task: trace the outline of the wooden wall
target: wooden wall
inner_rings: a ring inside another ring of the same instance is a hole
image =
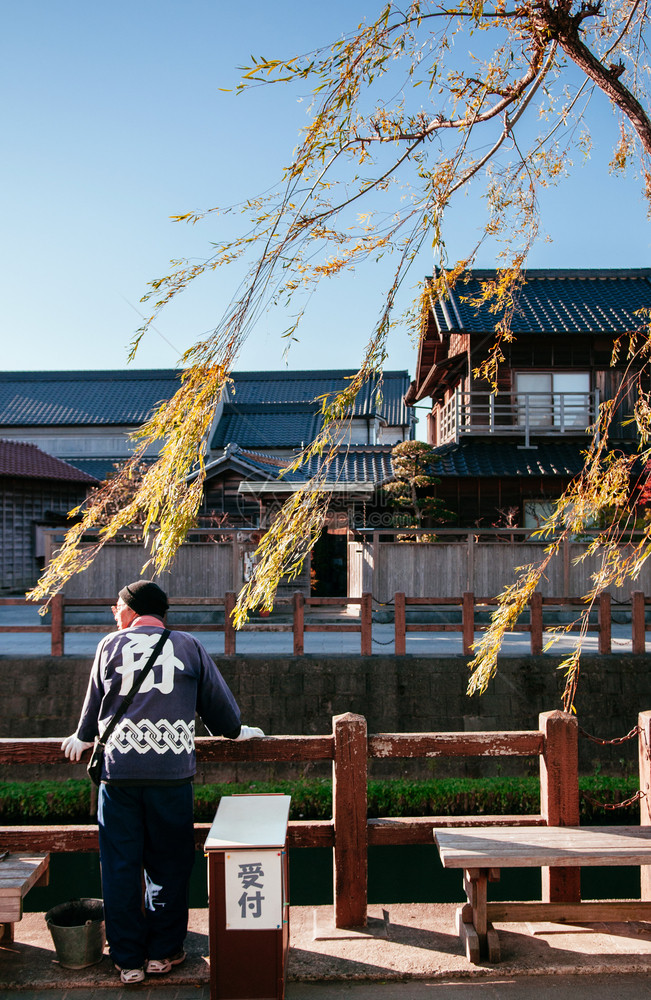
[[[222,597],[229,591],[239,592],[246,579],[245,572],[250,563],[245,561],[245,555],[253,552],[256,544],[247,540],[241,541],[187,543],[179,549],[170,571],[159,575],[156,579],[170,597],[198,597],[205,596]],[[141,545],[117,543],[105,545],[88,569],[74,577],[64,587],[66,597],[105,598],[115,594],[128,582],[142,577],[155,578],[152,569],[142,570],[148,555]],[[282,580],[277,593],[277,598],[290,598],[294,591],[300,591],[307,597],[310,593],[310,561],[308,557],[299,577],[289,582]]]
[[[539,562],[544,556],[544,544],[502,541],[496,542],[476,542],[471,534],[467,541],[423,543],[405,542],[355,542],[349,544],[349,596],[360,596],[363,591],[370,592],[378,602],[390,601],[396,592],[403,592],[409,597],[459,597],[466,591],[471,591],[481,598],[495,597],[508,584],[515,580],[517,567]],[[538,588],[545,597],[582,597],[591,587],[591,576],[598,568],[599,559],[594,556],[575,564],[575,560],[587,550],[587,543],[569,543],[550,564]],[[651,593],[651,563],[646,563],[634,585],[629,581],[622,588],[608,587],[614,601],[629,601],[632,588]]]
[[[3,477],[0,481],[0,590],[7,592],[25,591],[36,583],[40,572],[35,543],[35,531],[37,525],[57,523],[52,517],[52,513],[64,516],[86,496],[87,488],[84,484]]]
[[[232,545],[225,543],[214,544],[206,543],[195,544],[189,543],[180,548],[171,570],[156,578],[159,583],[171,597],[194,596],[221,596],[233,588],[233,558]],[[71,579],[65,586],[66,597],[105,598],[117,593],[129,581],[143,577],[153,578],[152,570],[142,570],[148,556],[142,546],[135,544],[112,544],[104,547],[87,570]]]

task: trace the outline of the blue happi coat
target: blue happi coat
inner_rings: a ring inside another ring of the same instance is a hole
[[[240,713],[236,701],[216,665],[199,642],[187,632],[175,631],[170,633],[150,672],[108,741],[104,756],[103,778],[110,781],[149,782],[190,780],[197,770],[194,743],[196,713],[212,735],[237,737],[240,727]],[[162,632],[162,626],[136,625],[106,637],[98,646],[77,733],[81,740],[90,742],[103,733],[123,698],[131,688],[139,670],[143,669]]]

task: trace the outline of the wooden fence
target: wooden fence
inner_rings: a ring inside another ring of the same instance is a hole
[[[427,530],[368,530],[362,537],[348,540],[348,594],[355,597],[369,590],[380,603],[389,600],[396,591],[420,597],[440,597],[467,592],[497,594],[515,579],[517,567],[540,561],[549,542],[531,538],[533,529],[482,529],[469,530],[440,528]],[[551,561],[539,586],[544,597],[581,598],[592,589],[592,576],[599,567],[600,554],[584,557],[591,540],[587,536],[584,540],[564,541],[559,556]],[[651,593],[651,560],[641,568],[637,583],[639,589]],[[612,589],[613,600],[628,600],[628,593],[622,588]],[[621,545],[622,556],[631,552],[631,546]],[[418,542],[408,540],[420,536],[426,540]]]
[[[351,713],[334,717],[332,735],[268,737],[241,742],[209,737],[196,739],[198,763],[315,761],[332,760],[333,814],[330,820],[289,822],[288,847],[332,847],[334,860],[334,914],[336,927],[365,926],[367,913],[367,850],[369,845],[432,844],[433,828],[482,825],[571,826],[579,824],[578,755],[578,723],[574,716],[556,711],[540,714],[538,731],[413,733],[367,735],[365,718]],[[540,812],[534,815],[391,818],[367,819],[367,769],[369,758],[428,758],[454,756],[473,757],[538,756],[540,761]],[[98,827],[91,825],[0,826],[0,842],[10,851],[84,852],[98,850]],[[59,739],[0,739],[0,764],[58,764],[64,760]],[[642,712],[638,723],[641,825],[651,825],[651,712]],[[579,869],[543,869],[543,902],[577,902],[580,898]],[[195,824],[196,849],[202,849],[210,824]],[[642,899],[651,899],[651,872],[642,868]]]
[[[255,561],[255,553],[261,534],[258,529],[209,529],[195,528],[189,533],[188,540],[179,548],[172,566],[158,580],[170,597],[178,598],[191,593],[210,594],[223,598],[229,591],[238,591],[248,580]],[[137,579],[142,576],[142,568],[152,555],[137,538],[137,534],[129,541],[127,532],[117,536],[116,540],[104,545],[87,568],[70,579],[66,586],[67,597],[100,599],[106,594],[117,594],[125,580]],[[279,584],[279,596],[288,597],[297,589],[309,595],[310,581],[310,561],[308,557],[299,576],[291,582],[284,577]],[[46,566],[64,538],[61,530],[43,529]],[[90,545],[96,538],[90,531],[85,537]]]
[[[398,591],[418,597],[442,598],[467,592],[496,594],[515,579],[517,567],[540,561],[548,542],[531,538],[533,529],[461,529],[439,528],[433,530],[370,530],[362,532],[349,531],[347,597],[358,598],[369,591],[378,602],[386,602]],[[174,598],[192,594],[209,594],[223,599],[229,591],[239,591],[252,572],[261,529],[194,529],[178,552],[171,569],[159,580],[168,594]],[[117,540],[104,546],[88,568],[67,583],[67,596],[79,598],[97,598],[117,593],[125,580],[138,578],[150,554],[141,544]],[[590,541],[587,533],[584,540],[564,541],[559,556],[551,562],[539,587],[544,597],[582,598],[592,587],[592,574],[599,568],[599,554],[583,558]],[[306,559],[298,580],[282,579],[279,589],[280,597],[289,598],[298,589],[308,598],[310,591],[310,559]],[[62,540],[61,530],[44,529],[46,564]],[[651,593],[651,561],[643,565],[636,583],[640,590]],[[624,587],[611,590],[613,600],[629,600]],[[630,546],[621,545],[623,556],[631,551]],[[411,541],[420,535],[427,541]]]
[[[373,598],[369,592],[358,598],[307,598],[298,590],[291,599],[276,600],[275,609],[284,610],[291,616],[291,623],[271,620],[245,624],[240,632],[291,632],[293,636],[293,655],[304,655],[304,633],[351,632],[360,634],[360,655],[371,655],[373,651]],[[463,655],[471,655],[476,632],[486,627],[476,621],[477,610],[490,611],[498,604],[496,598],[481,598],[468,591],[460,597],[409,597],[399,591],[388,604],[393,606],[395,655],[405,655],[407,633],[457,632],[462,634]],[[52,599],[49,623],[39,625],[0,625],[0,633],[51,633],[51,656],[64,655],[66,633],[106,633],[112,629],[110,622],[95,624],[73,624],[66,621],[66,609],[109,609],[116,598],[73,598],[60,594]],[[235,592],[228,592],[225,597],[171,598],[171,609],[223,609],[223,620],[206,623],[176,623],[170,627],[193,632],[224,632],[224,655],[235,655],[237,651],[237,633],[231,620],[236,598]],[[586,606],[582,598],[546,597],[537,592],[532,595],[528,607],[528,621],[516,623],[511,632],[529,633],[531,654],[539,655],[543,652],[544,609],[578,614]],[[646,646],[645,608],[651,601],[641,590],[631,593],[630,605],[632,653],[644,654]],[[603,654],[611,653],[612,600],[610,594],[602,593],[595,605],[597,620],[590,624],[589,631],[598,633],[598,651]],[[306,619],[305,608],[347,609],[359,605],[359,617],[330,623]],[[407,610],[410,606],[435,612],[456,612],[460,622],[407,622]],[[30,604],[23,598],[0,598],[0,607]],[[576,631],[581,627],[573,624],[569,631]]]

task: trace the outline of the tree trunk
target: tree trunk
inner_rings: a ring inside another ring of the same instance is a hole
[[[542,34],[555,39],[571,60],[599,87],[612,103],[616,105],[629,121],[637,134],[645,152],[651,159],[651,121],[639,101],[619,79],[624,67],[620,64],[613,64],[608,67],[604,66],[584,43],[580,36],[580,25],[585,18],[598,12],[594,9],[590,11],[583,11],[574,16],[569,15],[570,5],[565,1],[554,7],[548,2],[541,5],[534,13],[534,23]]]

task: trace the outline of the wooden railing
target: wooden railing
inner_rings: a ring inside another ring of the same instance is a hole
[[[360,655],[372,655],[373,598],[369,592],[358,598],[307,598],[297,591],[291,600],[279,600],[274,607],[279,611],[285,610],[291,614],[291,622],[268,621],[247,623],[240,632],[291,632],[293,636],[293,655],[304,655],[304,633],[351,632],[360,634]],[[459,597],[408,597],[403,593],[396,593],[392,602],[394,613],[394,650],[396,655],[405,655],[407,633],[461,632],[463,655],[471,655],[475,634],[484,627],[476,621],[476,609],[490,610],[497,605],[497,598],[484,598],[468,592]],[[51,656],[63,656],[66,633],[107,633],[112,627],[109,622],[97,624],[71,624],[66,622],[65,609],[84,608],[109,608],[115,598],[79,599],[58,594],[51,601],[49,622],[41,625],[0,625],[0,633],[49,633],[51,637]],[[231,621],[236,599],[234,591],[222,597],[173,598],[170,608],[224,609],[224,622],[175,624],[170,627],[193,632],[224,632],[224,655],[235,655],[237,651],[237,632]],[[513,625],[511,632],[529,633],[531,655],[539,655],[543,652],[544,608],[562,611],[586,608],[583,598],[545,597],[536,591],[528,604],[529,621]],[[651,601],[639,590],[630,595],[632,653],[644,654],[646,641],[645,608]],[[590,624],[589,632],[598,633],[598,652],[604,654],[611,653],[612,602],[610,594],[602,593],[596,603],[597,621]],[[329,623],[305,620],[305,608],[327,607],[342,609],[359,605],[360,613],[357,619]],[[433,610],[460,609],[460,622],[406,622],[407,607],[418,607]],[[0,598],[0,606],[30,604],[23,598]],[[580,625],[573,625],[563,631],[579,631]]]
[[[439,444],[458,442],[463,435],[524,436],[527,448],[531,437],[567,435],[585,435],[589,426],[595,421],[599,406],[599,391],[553,392],[518,392],[514,398],[509,397],[504,401],[489,392],[465,392],[457,389],[452,397],[441,409]]]
[[[288,843],[290,847],[331,847],[334,855],[334,914],[337,927],[361,926],[367,922],[367,850],[369,845],[432,844],[432,828],[481,825],[541,825],[570,826],[579,824],[578,759],[578,722],[572,715],[556,711],[540,714],[538,730],[506,732],[452,732],[367,735],[366,719],[351,713],[334,717],[332,734],[316,736],[276,736],[237,742],[214,738],[196,739],[198,763],[332,761],[333,789],[333,816],[327,821],[289,821]],[[534,815],[391,818],[367,819],[367,772],[369,759],[456,757],[540,757],[540,812]],[[96,851],[99,845],[96,825],[40,826],[0,826],[0,841],[5,849],[39,851]],[[64,760],[58,739],[0,739],[0,764],[59,764]],[[651,825],[651,711],[639,715],[639,752],[641,825]],[[576,902],[579,898],[579,872],[575,869],[543,869],[543,900]],[[202,848],[210,825],[198,822],[195,827],[197,850]],[[651,899],[651,885],[643,882],[643,889]]]
[[[270,620],[245,624],[239,632],[293,632],[293,653],[302,656],[304,649],[304,633],[309,632],[351,632],[360,634],[360,650],[363,655],[372,654],[372,596],[366,593],[359,598],[305,598],[302,593],[296,592],[291,600],[279,598],[273,606],[279,610],[288,610],[293,621],[286,623]],[[62,594],[58,594],[50,601],[49,622],[41,625],[0,625],[0,633],[51,633],[51,656],[63,656],[66,633],[107,633],[114,627],[110,623],[70,624],[65,621],[65,609],[86,608],[110,609],[116,598],[67,598]],[[174,611],[179,608],[205,609],[224,608],[224,622],[172,624],[169,628],[195,632],[224,632],[224,655],[236,655],[236,631],[232,619],[237,594],[229,591],[224,597],[170,598],[170,609]],[[304,607],[343,607],[360,605],[360,618],[356,621],[321,623],[305,623]],[[24,598],[0,598],[0,606],[34,605]]]

